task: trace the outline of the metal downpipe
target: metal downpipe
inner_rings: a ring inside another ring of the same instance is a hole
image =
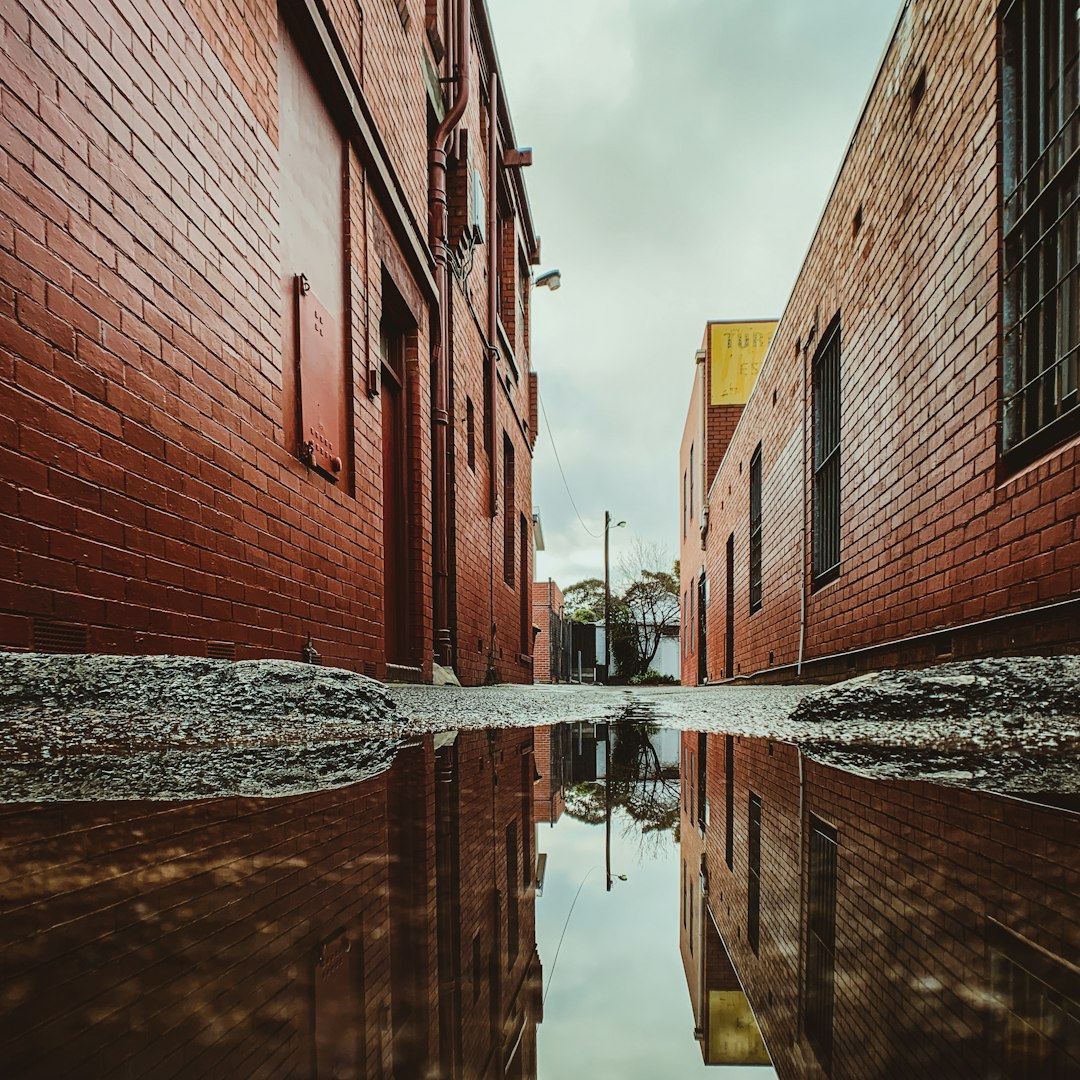
[[[430,150],[430,183],[429,228],[438,294],[438,314],[432,358],[433,376],[432,402],[433,446],[433,535],[432,539],[434,644],[436,661],[447,667],[451,662],[451,635],[449,623],[448,556],[448,492],[449,474],[447,429],[449,420],[449,306],[451,302],[449,265],[447,183],[447,147],[450,136],[463,116],[470,95],[470,0],[458,0],[456,27],[457,92],[454,102],[436,131]]]

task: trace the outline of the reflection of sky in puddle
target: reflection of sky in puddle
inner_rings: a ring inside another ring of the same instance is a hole
[[[708,1067],[703,1064],[700,1045],[694,1039],[694,1019],[679,951],[679,847],[673,835],[641,838],[639,827],[619,809],[613,811],[611,861],[613,875],[625,873],[628,881],[614,881],[611,894],[605,892],[604,825],[586,825],[564,814],[554,829],[542,824],[538,831],[538,850],[548,853],[543,895],[536,900],[537,936],[547,998],[538,1032],[539,1078],[587,1077],[591,1080],[654,1080],[658,1077],[716,1076],[733,1080],[766,1080],[776,1075],[772,1069],[759,1067]],[[587,874],[554,968],[552,962],[575,892]]]

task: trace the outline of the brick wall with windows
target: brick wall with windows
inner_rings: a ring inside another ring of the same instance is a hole
[[[1029,1048],[1028,1068],[1054,1058],[1068,1073],[1065,1028],[1043,1024],[1051,1048],[1009,1033],[1039,1021],[1039,993],[1062,1009],[1062,994],[1076,1005],[1080,994],[1071,960],[1080,926],[1069,879],[1080,859],[1075,814],[1021,799],[912,781],[874,781],[803,758],[793,746],[755,739],[709,735],[706,784],[712,809],[703,839],[683,814],[680,836],[682,858],[690,864],[704,849],[709,913],[740,976],[779,1074],[835,1077],[990,1075],[990,1061],[1009,1061],[1009,1075],[1025,1075],[1020,1058]],[[1009,994],[1008,965],[1031,971],[1032,957],[1042,957],[1038,994]],[[760,796],[759,874],[751,874],[755,825],[747,807]],[[679,924],[684,963],[689,959],[689,920]],[[696,968],[686,966],[691,1002],[697,1001]],[[699,736],[683,734],[684,771],[691,766],[686,755]],[[730,869],[725,856],[725,833],[730,821],[733,844]],[[756,951],[748,918],[756,911],[759,926]],[[727,800],[729,753],[732,798]]]
[[[9,1076],[83,1075],[89,1060],[100,1075],[416,1076],[454,1070],[443,1055],[456,1045],[464,1075],[480,1075],[522,1030],[520,1076],[535,1076],[535,1026],[539,1019],[539,962],[535,952],[532,731],[465,733],[436,750],[431,736],[399,753],[391,768],[371,780],[330,791],[275,798],[218,798],[192,802],[98,803],[4,806],[0,842],[6,865],[22,871],[0,885],[0,936],[9,988],[0,1006],[4,1031],[22,1030],[23,1037],[0,1042],[0,1069]],[[518,949],[509,954],[507,928],[511,901],[517,909]],[[443,987],[452,968],[461,996],[460,1010]],[[508,860],[507,833],[515,832],[515,848]],[[507,879],[507,864],[517,858],[517,874]]]
[[[460,794],[460,815],[458,827],[462,1014],[461,1043],[466,1075],[482,1075],[491,1057],[493,1036],[501,1040],[499,1051],[510,1048],[524,1023],[524,1036],[519,1051],[523,1076],[535,1075],[535,1025],[539,1020],[540,963],[535,939],[533,731],[499,731],[492,740],[486,731],[460,732],[455,739],[455,775]],[[472,964],[472,941],[478,941],[478,969]],[[517,948],[511,951],[514,936]]]
[[[521,171],[501,167],[503,152],[517,143],[500,80],[492,106],[490,81],[480,77],[482,54],[474,46],[472,94],[461,125],[468,134],[460,143],[462,156],[454,168],[476,177],[483,198],[484,244],[472,246],[461,240],[467,202],[474,197],[472,181],[461,186],[468,199],[459,204],[450,235],[455,237],[459,274],[452,277],[451,429],[457,466],[452,490],[451,587],[454,618],[455,671],[464,682],[476,684],[490,678],[525,683],[533,680],[531,639],[522,651],[522,606],[530,606],[533,559],[531,536],[531,471],[536,432],[532,416],[532,380],[528,320],[517,317],[521,295],[531,289],[528,271],[534,238]],[[526,517],[531,538],[524,548],[528,569],[524,595],[517,583],[522,570],[521,515]],[[468,467],[468,405],[473,402],[473,467]],[[509,446],[514,475],[507,478],[503,466],[504,435]],[[490,327],[489,290],[495,288],[494,329]],[[499,220],[493,236],[489,236],[489,215],[494,206]],[[497,162],[494,194],[491,189],[491,147]],[[509,583],[504,558],[513,552]],[[497,257],[494,279],[489,259],[493,250]]]
[[[792,678],[803,647],[804,675],[832,677],[860,668],[962,655],[1075,648],[1080,638],[1080,443],[1070,380],[1072,279],[1060,262],[1073,212],[1063,216],[1043,269],[1067,279],[1056,294],[1039,302],[1046,331],[1024,354],[1003,345],[1003,320],[1012,327],[1018,307],[1004,276],[1023,273],[1012,255],[1002,264],[1002,213],[1012,196],[999,182],[1001,93],[998,5],[962,0],[947,4],[922,0],[905,6],[759,377],[720,465],[709,481],[706,568],[713,596],[725,595],[725,539],[735,534],[733,675]],[[835,325],[839,325],[839,478],[815,471],[815,361]],[[762,455],[762,608],[750,617],[749,463],[759,441]],[[727,645],[724,604],[709,605],[708,678],[723,678]],[[1007,412],[1013,426],[1047,420],[1035,442],[1015,447],[1000,426]],[[1007,372],[1027,366],[1039,389],[1025,399],[1009,397]],[[1044,209],[1048,226],[1060,218],[1060,197],[1025,193]],[[838,486],[838,520],[820,499]],[[839,543],[835,554],[816,551],[826,540]]]

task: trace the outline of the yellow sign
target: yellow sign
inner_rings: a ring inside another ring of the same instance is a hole
[[[707,1052],[707,1064],[718,1064],[769,1065],[771,1061],[746,995],[740,991],[726,991],[710,990],[708,995],[709,1021]]]
[[[710,347],[711,381],[710,404],[715,405],[745,404],[761,367],[777,324],[774,320],[742,323],[714,323],[710,325]]]

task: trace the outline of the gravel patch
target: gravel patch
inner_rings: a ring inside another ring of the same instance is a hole
[[[11,802],[81,799],[176,799],[230,795],[277,796],[350,784],[386,769],[409,732],[383,684],[344,670],[273,660],[235,662],[191,657],[64,656],[35,654],[0,654],[0,799]]]
[[[455,730],[646,719],[665,727],[768,738],[797,744],[809,756],[864,775],[925,780],[1014,793],[1080,795],[1080,657],[1016,658],[955,663],[918,671],[896,670],[875,673],[832,685],[611,688],[588,686],[386,686],[350,672],[283,661],[236,662],[182,657],[121,657],[0,654],[0,799],[7,801],[73,799],[175,799],[229,795],[286,795],[356,782],[387,768],[401,744],[420,735]]]

